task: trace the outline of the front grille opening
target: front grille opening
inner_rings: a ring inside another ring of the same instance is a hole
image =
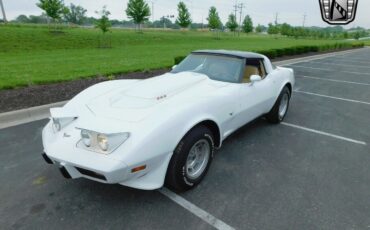
[[[85,169],[77,167],[76,168],[81,174],[95,178],[106,181],[107,180],[105,176],[101,174]]]

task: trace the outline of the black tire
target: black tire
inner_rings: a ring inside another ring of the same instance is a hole
[[[273,107],[270,111],[266,116],[266,117],[269,122],[277,124],[283,121],[287,113],[289,108],[290,96],[290,92],[289,88],[286,85],[281,92],[278,98]],[[287,107],[285,112],[281,117],[281,114],[279,112],[279,107],[283,100],[282,100],[285,95],[287,95]]]
[[[214,152],[214,140],[212,132],[205,126],[201,125],[191,130],[179,143],[174,151],[174,152],[169,164],[166,176],[165,183],[167,186],[179,192],[183,192],[193,188],[199,184],[207,173],[213,158]],[[186,164],[188,157],[193,146],[200,141],[205,141],[209,144],[209,148],[208,161],[202,173],[196,178],[190,178],[187,173]]]

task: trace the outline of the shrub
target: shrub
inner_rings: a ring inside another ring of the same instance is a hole
[[[319,47],[317,46],[310,46],[310,52],[318,52],[319,51]]]
[[[281,57],[285,55],[285,49],[275,49],[276,53],[276,57]]]
[[[285,51],[286,55],[295,55],[296,53],[296,47],[288,47],[290,48],[286,48]]]
[[[304,52],[307,53],[311,52],[311,47],[309,46],[304,46]]]
[[[277,55],[276,50],[261,50],[263,51],[258,51],[259,53],[264,55],[271,59],[273,59],[277,57]]]
[[[185,56],[177,56],[174,58],[174,62],[176,66],[177,65],[181,62],[187,57]]]
[[[354,43],[342,42],[340,43],[321,45],[297,46],[285,48],[266,50],[253,50],[252,52],[260,53],[261,54],[266,56],[270,59],[272,59],[289,55],[296,55],[303,54],[311,52],[327,51],[348,48],[358,48],[363,47],[366,45],[363,43]],[[180,62],[186,58],[186,56],[178,56],[174,58],[175,65],[179,64]]]
[[[319,46],[319,51],[326,51],[331,47],[328,45],[323,45]]]
[[[365,44],[363,43],[352,43],[351,46],[353,48],[360,48],[365,46]]]

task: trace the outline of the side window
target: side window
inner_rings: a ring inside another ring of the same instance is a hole
[[[263,60],[257,59],[248,59],[246,65],[245,72],[243,78],[243,83],[249,83],[250,81],[250,77],[253,75],[259,75],[263,80],[266,76],[266,70],[264,65]]]
[[[260,75],[262,78],[263,79],[267,76],[266,71],[266,70],[263,60],[259,60],[259,63]]]

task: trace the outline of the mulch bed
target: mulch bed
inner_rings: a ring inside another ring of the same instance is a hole
[[[59,83],[53,84],[31,86],[23,88],[7,90],[0,90],[0,113],[32,107],[47,104],[68,100],[72,98],[77,94],[88,87],[97,83],[109,80],[105,77],[95,77],[97,78],[82,79]],[[115,79],[144,79],[160,75],[170,70],[166,69],[160,69],[147,72],[137,72],[119,75],[115,76]],[[335,52],[338,51],[329,51],[327,52],[302,54],[302,55],[289,56],[273,59],[273,61],[280,61],[294,58],[305,57],[320,54]],[[340,51],[347,50],[348,49],[344,49]]]
[[[100,82],[106,81],[109,79],[105,77],[98,77],[96,78],[82,79],[59,83],[54,84],[40,85],[36,85],[23,88],[7,90],[0,90],[0,113],[36,106],[53,103],[61,101],[68,100],[72,98],[80,92],[88,87]],[[137,72],[119,75],[114,77],[116,79],[144,79],[160,75],[164,73],[170,71],[167,69],[161,69],[148,72]]]

